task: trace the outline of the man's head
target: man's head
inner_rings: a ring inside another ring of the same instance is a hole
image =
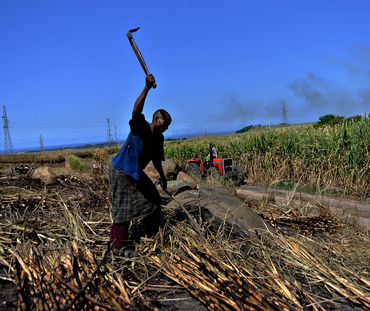
[[[154,112],[152,121],[151,126],[153,132],[158,132],[162,133],[167,130],[172,121],[172,119],[169,113],[163,109],[160,109]]]

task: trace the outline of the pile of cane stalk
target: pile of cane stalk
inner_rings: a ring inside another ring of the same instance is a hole
[[[108,248],[104,254],[102,259],[99,263],[91,252],[85,248],[82,254],[78,248],[76,243],[72,243],[72,252],[66,256],[59,257],[45,257],[34,245],[26,259],[22,259],[22,256],[17,252],[12,252],[16,259],[16,283],[18,287],[19,303],[18,310],[30,310],[34,308],[38,310],[90,310],[94,309],[109,310],[135,310],[129,298],[129,292],[120,278],[118,274],[111,274],[110,266],[105,264],[108,252]]]
[[[206,248],[200,249],[199,245],[195,245],[193,241],[186,239],[187,245],[183,244],[183,249],[187,251],[187,256],[180,256],[173,254],[163,254],[151,257],[153,262],[165,275],[186,288],[192,295],[198,299],[210,310],[302,310],[302,306],[291,294],[286,284],[280,283],[278,291],[267,282],[265,283],[258,279],[251,276],[249,272],[236,265],[231,262],[227,263],[219,259],[217,253],[213,252]],[[281,280],[274,280],[275,282],[281,282]]]
[[[336,263],[327,263],[322,259],[324,250],[331,260],[343,260],[342,254],[337,253],[335,249],[330,250],[330,245],[321,245],[322,241],[315,241],[310,238],[301,235],[288,237],[283,235],[269,232],[257,236],[241,237],[232,240],[222,239],[209,233],[204,244],[197,231],[190,227],[176,227],[171,228],[170,244],[160,252],[150,258],[153,264],[158,267],[163,274],[184,287],[210,310],[302,310],[308,307],[314,310],[324,310],[328,307],[341,309],[341,303],[348,301],[354,306],[365,309],[370,308],[370,288],[367,268],[363,269],[362,274],[356,274],[350,267]],[[328,299],[317,294],[323,287],[327,291]]]

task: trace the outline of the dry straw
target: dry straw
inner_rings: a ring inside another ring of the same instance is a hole
[[[330,308],[341,309],[344,305],[366,309],[370,308],[369,247],[369,233],[361,228],[346,226],[326,213],[321,215],[322,226],[310,231],[304,230],[318,220],[318,215],[304,215],[298,209],[288,213],[286,207],[275,208],[272,202],[259,207],[259,212],[269,218],[272,224],[284,226],[284,231],[257,233],[247,236],[235,228],[229,228],[223,221],[218,229],[205,219],[201,220],[198,206],[190,209],[196,226],[184,218],[177,220],[175,210],[163,208],[163,224],[159,233],[151,238],[144,238],[135,245],[139,256],[130,259],[121,257],[117,251],[107,249],[107,245],[111,220],[106,180],[85,177],[59,176],[56,184],[45,187],[27,178],[6,179],[1,190],[0,254],[0,279],[16,282],[20,294],[18,302],[20,309],[52,310],[57,309],[98,309],[102,310],[159,309],[166,297],[186,291],[210,310],[298,310],[308,308],[321,311]]]

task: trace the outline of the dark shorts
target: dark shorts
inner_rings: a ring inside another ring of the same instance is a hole
[[[146,174],[142,172],[139,181],[136,180],[122,171],[115,168],[111,164],[109,175],[109,183],[111,196],[113,224],[129,222],[136,219],[143,218],[149,215],[160,211],[161,199],[158,191],[151,180]]]

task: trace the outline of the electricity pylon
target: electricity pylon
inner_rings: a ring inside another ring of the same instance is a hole
[[[284,124],[288,124],[287,111],[285,102],[283,99],[282,104],[282,123]]]
[[[107,142],[109,145],[110,147],[112,143],[112,137],[110,124],[110,120],[111,119],[107,118]]]
[[[118,140],[117,139],[117,128],[116,124],[114,125],[115,131],[115,142],[117,145]]]
[[[4,153],[13,153],[13,148],[10,134],[9,129],[9,122],[7,118],[6,109],[4,104],[3,106],[3,120],[4,138]]]
[[[43,151],[44,149],[43,139],[41,134],[40,133],[39,141],[40,147],[40,151]]]

